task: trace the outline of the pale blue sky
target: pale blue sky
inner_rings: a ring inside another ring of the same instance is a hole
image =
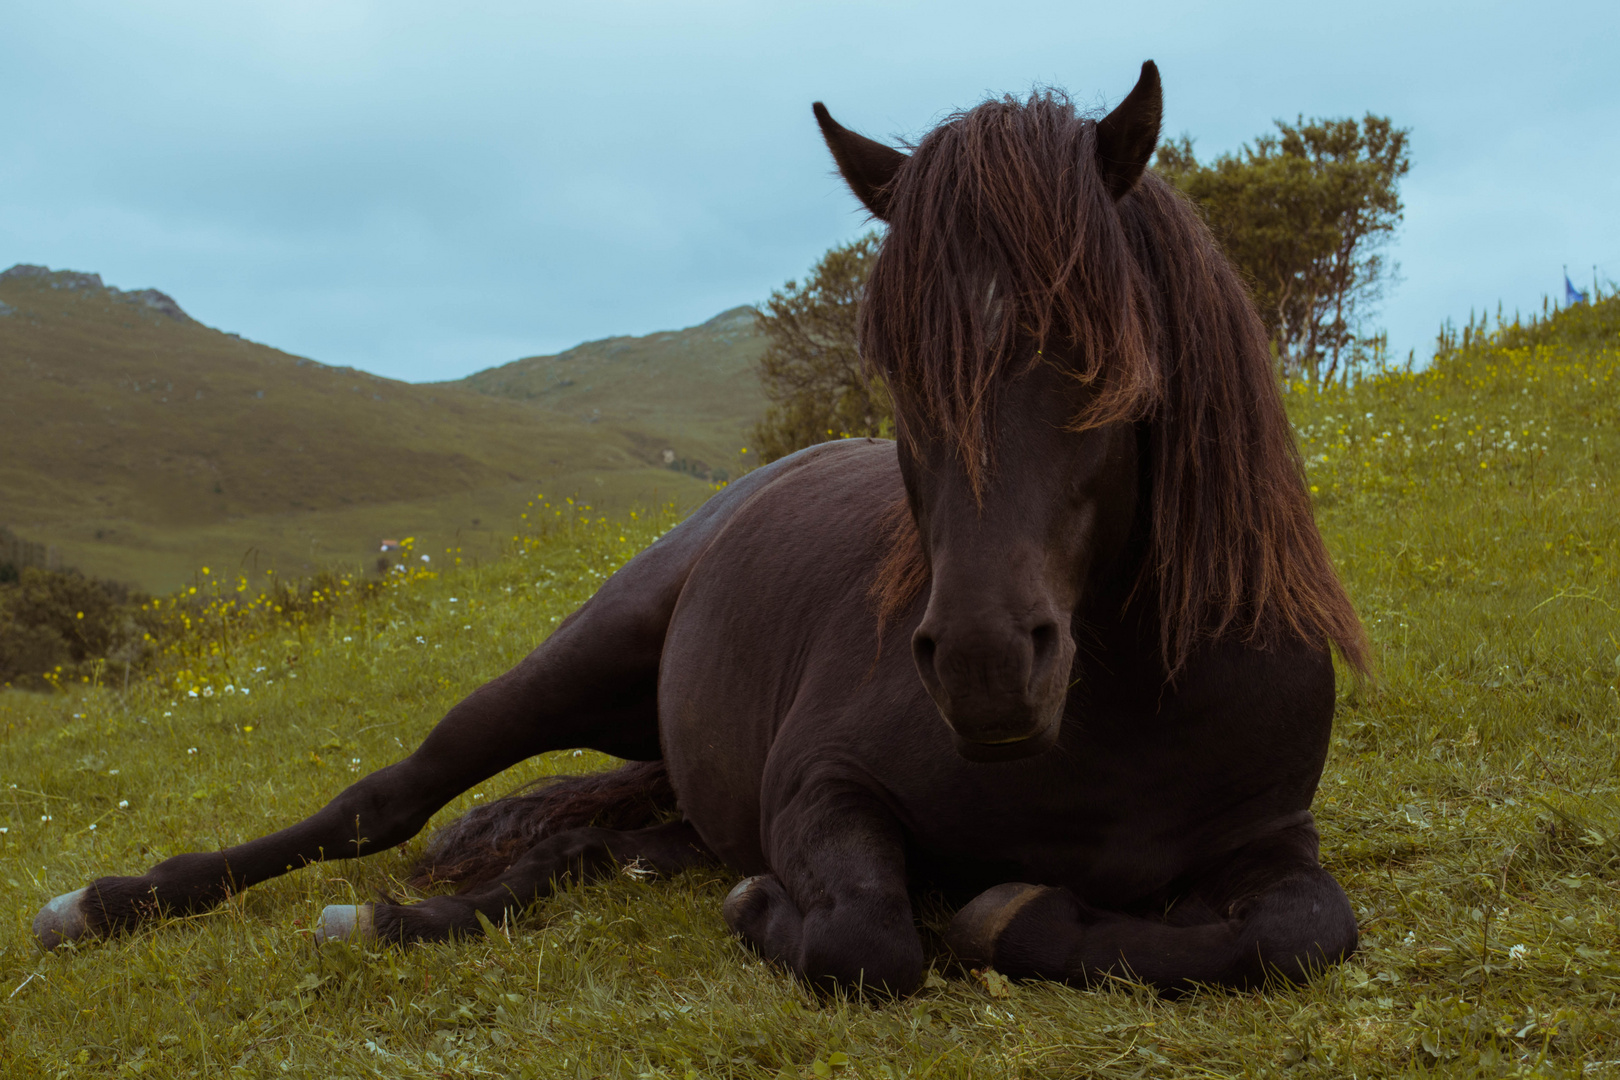
[[[1168,134],[1191,133],[1201,157],[1236,148],[1281,117],[1386,114],[1414,131],[1405,225],[1393,252],[1403,276],[1381,309],[1395,349],[1427,355],[1438,322],[1478,306],[1539,308],[1543,294],[1560,294],[1563,264],[1580,284],[1620,274],[1620,9],[1611,3],[1049,3],[911,3],[364,4],[339,1],[223,4],[55,1],[0,10],[0,267],[23,261],[97,272],[120,288],[161,287],[203,322],[324,361],[412,380],[442,379],[592,338],[690,325],[737,304],[755,302],[864,226],[858,208],[832,176],[809,109],[820,98],[843,123],[877,137],[921,134],[950,109],[1043,82],[1066,87],[1082,105],[1112,105],[1129,89],[1142,59],[1155,58],[1165,78]]]

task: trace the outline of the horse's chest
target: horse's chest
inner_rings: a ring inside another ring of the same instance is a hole
[[[1094,904],[1118,906],[1160,894],[1212,850],[1277,809],[1269,805],[1274,773],[1267,762],[1241,761],[1195,732],[1176,742],[1071,740],[1043,758],[998,767],[966,766],[951,770],[932,791],[907,798],[909,806],[931,811],[912,815],[911,830],[926,864],[975,880],[943,881],[948,886],[975,887],[1012,879],[1066,885]]]

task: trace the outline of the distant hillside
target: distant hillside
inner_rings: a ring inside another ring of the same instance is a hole
[[[293,574],[333,563],[368,565],[383,536],[415,535],[431,553],[458,541],[471,550],[488,550],[534,491],[579,495],[605,507],[658,496],[692,504],[710,491],[709,484],[667,468],[660,444],[680,436],[673,414],[640,433],[616,419],[627,410],[593,390],[582,406],[616,418],[611,423],[454,384],[417,386],[296,357],[201,325],[163,292],[110,289],[95,275],[20,265],[0,274],[0,520],[28,541],[58,546],[63,563],[158,590],[173,589],[205,562],[226,570],[275,565]]]
[[[692,328],[637,337],[614,337],[583,344],[562,353],[521,359],[445,385],[461,387],[489,395],[525,401],[553,415],[615,431],[642,453],[700,476],[723,479],[747,460],[739,451],[747,444],[749,430],[764,412],[766,401],[754,368],[765,344],[756,330],[752,307],[737,307]]]

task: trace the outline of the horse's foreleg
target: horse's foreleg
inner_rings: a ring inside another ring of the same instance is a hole
[[[1318,863],[1316,830],[1307,824],[1247,845],[1205,876],[1185,902],[1163,919],[1129,917],[1087,909],[1069,889],[1009,883],[987,891],[957,914],[946,937],[963,962],[988,965],[1011,977],[1055,979],[1084,984],[1117,975],[1175,991],[1201,984],[1253,988],[1276,976],[1301,984],[1327,966],[1341,961],[1356,949],[1357,931],[1352,906],[1337,882]]]
[[[900,828],[886,809],[862,789],[833,784],[811,786],[772,821],[768,856],[773,872],[744,880],[728,895],[723,912],[732,929],[764,957],[779,962],[813,985],[874,989],[903,995],[918,989],[924,974],[923,950],[910,906]]]
[[[479,914],[494,924],[551,894],[559,882],[599,880],[620,871],[649,876],[669,876],[691,867],[714,864],[716,860],[689,823],[673,822],[637,830],[617,831],[591,827],[573,829],[545,839],[514,862],[508,870],[492,881],[456,895],[436,896],[412,905],[385,904],[329,907],[324,914],[321,935],[325,938],[358,936],[396,942],[443,940],[480,931]]]
[[[414,836],[438,809],[471,786],[535,754],[583,745],[622,757],[651,760],[659,757],[655,681],[672,592],[654,582],[640,592],[616,579],[515,668],[477,690],[453,708],[410,756],[358,780],[311,817],[276,833],[222,851],[177,855],[137,877],[105,877],[55,900],[37,915],[33,932],[45,948],[89,935],[103,935],[127,929],[156,914],[204,911],[230,894],[316,860],[362,856],[392,847]]]

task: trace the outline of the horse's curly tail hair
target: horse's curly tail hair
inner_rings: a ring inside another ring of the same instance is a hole
[[[605,773],[542,778],[490,803],[476,807],[434,833],[407,882],[418,889],[453,882],[462,892],[498,877],[529,849],[550,836],[588,825],[623,831],[645,827],[666,819],[675,811],[676,801],[663,761],[631,762]]]

